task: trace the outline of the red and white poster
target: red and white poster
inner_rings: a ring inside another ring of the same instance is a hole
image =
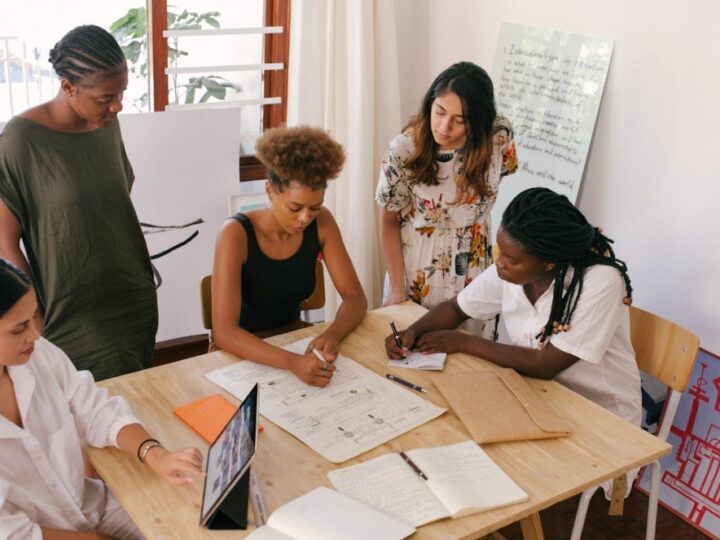
[[[661,504],[712,538],[720,540],[720,358],[702,350],[698,354],[693,372],[679,405],[668,439],[674,449],[672,453],[660,460],[662,467],[659,498]],[[650,488],[650,475],[648,470],[639,480],[638,487],[646,494]]]

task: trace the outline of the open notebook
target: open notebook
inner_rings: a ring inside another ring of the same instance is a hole
[[[280,507],[272,513],[266,525],[257,529],[246,538],[250,540],[369,540],[402,540],[415,532],[415,528],[395,518],[382,513],[334,490],[320,487]]]
[[[409,450],[406,454],[419,471],[415,470],[399,454],[390,453],[362,463],[329,472],[328,477],[336,489],[380,511],[417,527],[447,517],[457,518],[474,513],[527,500],[529,496],[509,478],[474,441],[467,441],[453,445]],[[420,470],[428,480],[419,477]]]

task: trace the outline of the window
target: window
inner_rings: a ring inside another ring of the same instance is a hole
[[[59,83],[48,60],[50,50],[61,37],[75,26],[92,23],[108,29],[115,20],[132,8],[142,4],[145,0],[114,0],[110,2],[98,2],[94,0],[66,0],[59,2],[48,0],[35,0],[28,2],[17,0],[3,0],[0,4],[0,123],[23,111],[53,98],[59,89]],[[127,95],[141,95],[147,92],[147,81],[137,80],[130,83]],[[126,102],[126,110],[136,110]]]
[[[265,179],[266,169],[253,155],[254,141],[263,130],[285,124],[287,105],[287,70],[289,49],[290,0],[258,0],[253,9],[248,10],[248,2],[243,2],[243,24],[236,24],[237,18],[233,19],[231,6],[238,6],[237,0],[213,0],[213,4],[205,0],[178,0],[169,14],[167,0],[152,0],[149,26],[151,58],[153,110],[158,111],[180,107],[218,106],[207,87],[200,88],[202,76],[208,77],[211,89],[224,87],[226,94],[233,93],[236,101],[243,103],[242,144],[239,166],[240,182]],[[206,26],[188,30],[176,29],[183,24],[177,17],[188,12],[200,15],[210,5],[219,5],[230,17],[218,28],[192,21],[197,26]],[[235,51],[230,55],[236,63],[214,63],[201,69],[196,62],[184,62],[194,56],[211,61],[216,58],[220,39],[223,47]],[[187,100],[187,92],[195,89],[192,101]],[[185,100],[183,105],[179,89],[183,88]],[[160,21],[170,21],[171,30]],[[227,86],[234,80],[235,87]],[[178,49],[187,54],[178,55]],[[196,103],[206,97],[205,103]],[[212,79],[207,75],[215,71]],[[234,73],[232,80],[228,73]],[[173,65],[168,66],[168,58]]]
[[[88,0],[67,0],[61,3],[42,1],[43,17],[37,18],[37,4],[11,0],[0,5],[0,122],[6,121],[13,115],[52,98],[57,92],[59,84],[47,60],[50,48],[69,30],[79,24],[94,23],[111,31],[125,48],[132,71],[124,101],[125,112],[161,111],[179,107],[226,106],[242,106],[242,147],[240,151],[240,179],[244,181],[265,178],[266,170],[252,154],[255,140],[263,130],[284,124],[286,120],[287,72],[289,47],[290,0],[174,0],[169,6],[167,0],[139,0],[115,0],[111,3]]]

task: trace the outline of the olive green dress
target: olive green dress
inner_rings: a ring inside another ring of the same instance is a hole
[[[13,117],[0,136],[0,196],[22,227],[22,240],[35,283],[39,304],[45,310],[44,336],[63,350],[79,369],[89,369],[98,380],[141,369],[151,365],[158,319],[157,300],[149,254],[130,196],[134,175],[126,154],[117,120],[109,127],[85,133],[68,133],[56,131],[21,117]]]

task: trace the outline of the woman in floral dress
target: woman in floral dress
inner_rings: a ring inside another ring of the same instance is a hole
[[[424,97],[419,113],[400,134],[391,141],[389,150],[383,162],[375,200],[382,207],[380,221],[380,244],[387,270],[383,306],[399,303],[409,298],[428,308],[455,296],[476,276],[492,263],[490,212],[495,201],[501,177],[514,172],[517,167],[512,127],[507,119],[496,115],[492,82],[484,70],[471,62],[460,62],[449,67],[436,78]]]

